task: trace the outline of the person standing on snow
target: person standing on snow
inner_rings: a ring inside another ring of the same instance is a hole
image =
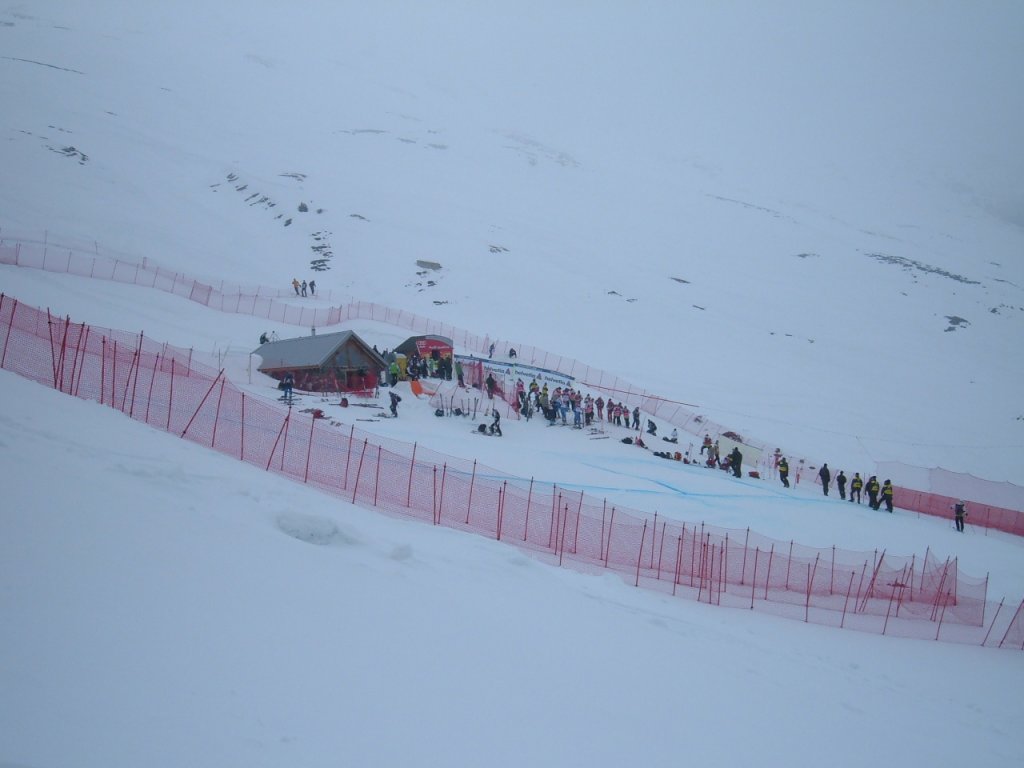
[[[300,294],[300,284],[297,278],[293,278],[292,284],[296,295],[299,296]]]
[[[818,474],[821,481],[824,495],[828,497],[829,489],[829,485],[831,478],[831,474],[829,469],[827,463],[824,463]]]
[[[877,480],[876,476],[871,476],[868,481],[867,486],[867,491],[869,498],[869,505],[872,509],[877,510],[879,509],[880,505],[878,494],[880,490],[880,486]]]
[[[782,483],[785,488],[790,488],[788,477],[789,473],[789,465],[786,457],[781,457],[778,467],[779,476]]]
[[[730,463],[730,468],[733,472],[735,478],[741,478],[742,476],[741,468],[742,464],[742,454],[739,450],[738,446],[736,446],[729,455]]]
[[[881,489],[881,494],[882,500],[886,504],[888,513],[893,513],[893,499],[894,489],[890,480],[886,479]],[[881,504],[879,501],[879,508]]]
[[[393,391],[389,392],[390,398],[390,410],[393,417],[397,418],[398,412],[398,405],[401,401],[401,397]]]
[[[859,474],[855,471],[855,475],[851,482],[850,502],[853,503],[855,496],[856,498],[857,504],[861,504],[861,491],[863,487],[863,481]]]
[[[846,487],[847,479],[842,470],[840,470],[836,478],[836,482],[841,501],[846,499]]]
[[[963,499],[952,505],[951,505],[954,511],[955,524],[957,532],[964,532],[965,517],[968,515],[967,510],[967,503]]]

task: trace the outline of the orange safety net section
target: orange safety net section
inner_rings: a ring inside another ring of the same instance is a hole
[[[731,530],[650,516],[635,509],[618,508],[580,492],[512,476],[478,464],[350,428],[340,430],[318,418],[243,393],[220,373],[190,362],[189,353],[136,335],[74,323],[0,295],[0,367],[40,383],[116,409],[129,417],[362,506],[495,538],[535,553],[541,559],[587,572],[612,571],[636,586],[707,603],[753,609],[810,622],[877,633],[1024,649],[1022,610],[986,602],[987,581],[960,574],[956,560],[940,560],[927,551],[923,557],[814,548],[767,538],[750,531]]]

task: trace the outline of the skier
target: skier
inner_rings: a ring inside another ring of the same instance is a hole
[[[854,497],[856,497],[857,504],[861,504],[861,492],[863,485],[863,481],[859,474],[855,472],[855,475],[851,482],[850,502],[854,503]]]
[[[967,504],[965,500],[961,500],[951,506],[954,511],[955,522],[956,530],[959,532],[964,532],[964,519],[967,515]]]
[[[842,470],[841,470],[836,478],[836,482],[841,500],[846,500],[846,489],[847,479]]]
[[[893,513],[893,496],[894,490],[890,479],[886,479],[882,487],[881,492],[882,500],[886,504],[888,513]],[[880,501],[878,505],[880,507],[881,503]]]
[[[785,488],[790,488],[788,477],[789,473],[789,466],[786,457],[781,457],[778,467],[779,476],[782,483]]]
[[[824,496],[828,496],[829,490],[829,483],[831,478],[831,474],[829,469],[827,463],[824,463],[819,472],[819,477],[821,480]]]
[[[397,418],[398,412],[398,405],[401,401],[401,397],[393,391],[389,392],[390,398],[390,410],[393,417]]]
[[[869,498],[869,505],[873,510],[878,510],[880,506],[880,503],[878,499],[878,494],[880,490],[880,486],[877,480],[876,476],[871,476],[868,481],[867,486],[867,491]]]
[[[293,397],[294,375],[290,372],[286,372],[282,380],[283,388],[283,397],[287,402],[291,403]]]

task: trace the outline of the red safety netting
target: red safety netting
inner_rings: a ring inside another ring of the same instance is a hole
[[[457,346],[481,355],[489,354],[493,343],[498,354],[506,354],[511,347],[517,351],[517,361],[561,374],[631,406],[696,437],[708,434],[720,439],[736,434],[724,425],[711,421],[688,406],[659,396],[609,373],[570,358],[527,345],[493,339],[404,311],[369,302],[352,301],[329,307],[298,306],[283,299],[293,297],[289,290],[220,282],[215,286],[163,268],[146,258],[140,262],[107,258],[51,243],[24,241],[0,246],[0,263],[156,288],[223,312],[238,313],[303,327],[325,327],[352,320],[371,320],[403,328],[415,334],[431,334],[451,338]],[[974,495],[980,489],[973,476],[946,472],[939,492],[895,484],[894,503],[901,509],[949,518],[953,501],[963,498],[971,502],[970,524],[1024,536],[1024,507],[988,503]],[[773,453],[766,442],[743,437],[744,455],[759,458],[747,464],[760,467],[765,476],[774,476]],[[815,467],[818,463],[791,451],[781,451],[787,455],[799,481],[801,467]],[[1011,489],[999,498],[1014,499],[1024,498],[1024,489],[1005,483]],[[317,295],[322,300],[333,301],[331,292]],[[506,415],[518,419],[516,408],[508,408]],[[501,380],[496,395],[505,400]]]
[[[588,572],[613,571],[637,586],[712,604],[759,610],[814,623],[891,635],[1024,649],[1024,611],[987,601],[987,580],[960,574],[956,561],[924,556],[814,548],[767,538],[749,530],[732,530],[652,516],[552,484],[511,476],[480,464],[357,430],[354,425],[339,429],[326,421],[241,392],[221,373],[191,362],[188,353],[134,334],[73,323],[0,295],[0,367],[61,391],[115,408],[129,417],[362,506],[496,538],[532,552],[545,561]]]

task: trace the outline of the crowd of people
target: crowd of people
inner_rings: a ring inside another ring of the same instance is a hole
[[[616,402],[613,398],[595,397],[569,385],[550,387],[533,379],[528,385],[521,377],[516,380],[507,402],[528,422],[536,413],[540,413],[549,426],[564,425],[579,429],[609,426],[615,426],[637,433],[641,432],[641,412],[639,406],[630,407],[624,400]],[[824,496],[828,497],[834,481],[840,500],[862,505],[862,495],[866,494],[869,507],[879,511],[884,504],[887,512],[894,512],[894,487],[890,479],[880,482],[874,474],[865,481],[858,471],[849,479],[842,469],[834,476],[826,462],[817,472]],[[406,367],[406,374],[412,378],[433,377],[451,380],[454,376],[461,386],[466,386],[461,363],[450,356],[440,356],[436,350],[428,357],[411,356]],[[685,457],[686,463],[698,463],[728,471],[736,478],[742,477],[743,456],[737,444],[724,457],[718,440],[705,433],[700,450],[700,459]],[[774,466],[783,487],[790,488],[790,467],[787,458],[777,449],[774,456]],[[967,514],[965,502],[961,501],[952,506],[957,530],[962,532]],[[503,395],[493,374],[489,372],[482,386],[491,401],[497,393]],[[501,436],[500,416],[496,407],[490,407],[493,423],[485,428],[488,434]],[[398,381],[400,370],[392,354],[389,372],[392,385]],[[646,434],[656,438],[658,428],[653,419],[646,419]],[[648,447],[638,434],[621,440],[639,447]],[[670,436],[662,436],[664,442],[678,444],[678,430],[673,428]],[[681,453],[656,452],[656,455],[684,460]]]

